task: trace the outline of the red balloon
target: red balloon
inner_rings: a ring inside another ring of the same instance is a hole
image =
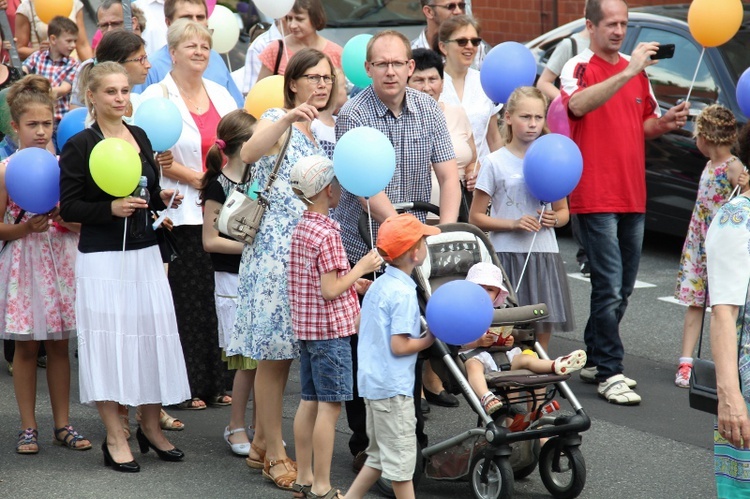
[[[563,104],[561,96],[558,95],[552,102],[549,107],[547,115],[547,123],[550,130],[555,133],[570,137],[570,123],[567,114],[567,110]]]

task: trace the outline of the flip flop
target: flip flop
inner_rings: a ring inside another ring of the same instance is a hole
[[[203,410],[207,408],[207,405],[197,405],[198,402],[203,402],[199,397],[194,397],[175,406],[179,409],[186,410]]]

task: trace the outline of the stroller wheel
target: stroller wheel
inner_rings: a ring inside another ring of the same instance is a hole
[[[578,497],[585,485],[586,477],[586,467],[583,455],[578,446],[561,446],[558,438],[551,438],[542,448],[539,459],[539,470],[542,481],[547,489],[555,498],[566,499]]]
[[[513,470],[508,457],[502,456],[497,456],[492,459],[487,458],[482,452],[473,458],[470,470],[470,482],[475,499],[510,499],[513,495],[513,489],[514,483],[513,474]],[[482,476],[485,466],[489,466],[485,482]]]

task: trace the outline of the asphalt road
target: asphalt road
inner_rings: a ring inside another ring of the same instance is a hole
[[[593,420],[592,428],[583,435],[582,451],[587,465],[587,484],[580,498],[703,498],[713,496],[711,417],[688,408],[687,391],[672,385],[679,344],[683,307],[657,299],[672,294],[681,242],[648,234],[639,279],[656,286],[636,290],[621,329],[627,350],[626,373],[638,380],[638,390],[644,402],[638,407],[617,407],[597,398],[595,386],[583,384],[575,376],[569,384]],[[94,408],[72,403],[72,423],[96,445],[92,451],[77,452],[52,445],[52,423],[44,370],[38,370],[38,415],[41,453],[31,456],[15,455],[14,448],[19,424],[11,377],[6,374],[3,361],[0,376],[0,497],[26,497],[95,498],[104,496],[133,498],[188,497],[217,498],[229,497],[264,498],[289,498],[290,493],[277,490],[257,472],[246,467],[243,459],[233,456],[221,437],[229,416],[229,408],[212,408],[202,411],[171,411],[186,423],[186,430],[169,434],[173,442],[188,455],[183,463],[160,462],[153,454],[136,455],[143,472],[133,475],[119,474],[103,466],[99,449],[105,431]],[[470,428],[476,420],[464,401],[458,409],[433,407],[426,426],[432,444]],[[550,354],[555,356],[582,346],[582,331],[587,315],[589,283],[575,278],[569,280],[578,322],[577,331],[553,339]],[[338,425],[332,482],[344,491],[354,478],[347,443],[349,433],[343,414]],[[419,487],[417,497],[432,498],[472,497],[468,483],[455,483],[424,479]],[[285,436],[293,456],[292,420],[300,396],[295,364],[285,397],[283,426]],[[550,497],[536,472],[515,484],[517,498]],[[576,270],[571,240],[563,236],[559,241],[571,275]],[[77,401],[77,362],[73,361],[72,400]]]

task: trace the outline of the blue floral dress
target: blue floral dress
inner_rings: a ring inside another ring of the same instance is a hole
[[[696,202],[689,225],[688,232],[684,243],[677,280],[675,298],[681,303],[691,306],[703,307],[706,296],[706,261],[704,244],[707,231],[716,212],[729,198],[733,189],[727,175],[728,165],[738,158],[732,157],[727,161],[715,166],[709,161],[701,175]]]
[[[742,195],[725,204],[716,214],[706,237],[706,246],[708,250],[708,265],[712,294],[715,304],[745,304],[740,307],[737,321],[738,365],[741,393],[750,411],[750,288],[748,284],[750,280],[750,199]],[[714,469],[718,498],[748,497],[750,489],[750,450],[737,448],[728,442],[720,433],[715,422],[714,427]]]
[[[293,192],[289,184],[289,177],[292,166],[301,158],[313,155],[326,155],[323,150],[295,127],[292,127],[292,136],[284,159],[278,171],[278,177],[271,188],[269,196],[270,205],[265,213],[254,243],[244,247],[239,274],[239,301],[234,331],[226,351],[227,356],[238,355],[258,360],[278,360],[293,359],[299,357],[299,349],[292,333],[290,308],[287,287],[287,273],[292,233],[306,207]],[[261,187],[265,185],[276,160],[276,155],[264,156],[256,162],[251,174]],[[285,112],[280,109],[270,109],[260,118],[275,122],[284,116]]]

